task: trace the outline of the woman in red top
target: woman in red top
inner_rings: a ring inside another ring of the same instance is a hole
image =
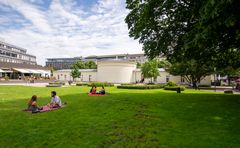
[[[97,88],[96,90],[96,86],[93,86],[90,91],[91,94],[96,94]]]

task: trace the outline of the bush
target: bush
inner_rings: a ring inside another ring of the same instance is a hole
[[[198,85],[198,87],[211,87],[211,85]]]
[[[62,85],[60,84],[48,84],[50,85],[46,85],[46,87],[62,87]]]
[[[106,87],[110,87],[114,86],[114,84],[106,82],[94,82],[90,83],[87,85],[92,87],[93,86],[99,87],[103,86]]]
[[[227,94],[233,94],[233,91],[231,90],[225,90],[224,93]]]
[[[93,83],[89,82],[89,83],[80,82],[75,85],[77,86],[88,86],[93,87],[91,86],[102,87],[100,86],[109,87],[114,86],[114,84],[106,82],[91,82]]]
[[[75,84],[77,85],[75,86],[88,86],[89,84],[90,83],[79,82]]]
[[[167,84],[167,86],[177,86],[177,84],[172,81],[168,81]]]
[[[184,91],[185,89],[185,87],[181,86],[166,86],[165,85],[164,90],[167,90],[178,91],[176,90],[180,88],[181,91]]]
[[[121,86],[117,86],[117,88],[124,89],[160,89],[164,87],[164,85],[119,85]]]
[[[49,82],[49,85],[65,85],[65,82]]]

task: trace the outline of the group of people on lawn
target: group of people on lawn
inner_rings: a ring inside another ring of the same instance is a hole
[[[98,93],[97,91],[97,87],[95,85],[91,87],[93,88],[90,89],[90,94],[98,94],[105,95],[106,91],[105,93],[105,89],[104,86],[102,86],[100,91]]]
[[[51,94],[51,102],[47,104],[47,108],[48,107],[51,109],[56,108],[60,108],[62,105],[61,99],[58,97],[56,91],[52,91]],[[44,107],[40,107],[37,102],[37,96],[35,95],[33,95],[29,101],[28,103],[28,107],[27,109],[28,111],[32,111],[33,113],[36,112],[40,112],[43,108]],[[104,86],[102,86],[100,91],[98,92],[97,93],[97,88],[96,86],[92,86],[91,91],[90,89],[90,94],[99,94],[103,95],[105,94],[105,90]]]
[[[57,95],[56,91],[52,91],[51,94],[51,102],[47,104],[48,107],[52,109],[53,108],[58,108],[62,106],[62,104],[61,100]],[[31,99],[30,99],[28,103],[28,107],[27,110],[32,111],[34,114],[34,112],[38,112],[43,109],[43,107],[39,107],[37,101],[37,96],[35,95],[33,95]]]

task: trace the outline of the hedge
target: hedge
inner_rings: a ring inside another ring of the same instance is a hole
[[[225,90],[224,93],[227,94],[233,94],[233,91],[231,90]]]
[[[211,87],[211,85],[198,85],[198,87]]]
[[[49,82],[49,85],[65,85],[65,82]]]
[[[88,86],[90,84],[88,83],[76,83],[76,86]]]
[[[50,85],[46,85],[46,87],[62,87],[62,85],[58,84],[48,84]]]
[[[114,84],[106,82],[94,82],[90,83],[77,83],[76,86],[90,86],[90,87],[94,86],[99,87],[103,86],[108,87],[114,86]]]
[[[176,90],[180,88],[181,91],[184,91],[185,89],[185,87],[181,86],[165,86],[164,89],[165,90],[178,91]]]
[[[117,86],[117,88],[124,89],[160,89],[164,87],[163,85],[119,85],[121,86]]]

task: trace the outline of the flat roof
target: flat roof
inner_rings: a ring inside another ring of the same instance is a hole
[[[80,72],[97,72],[97,69],[79,69]],[[73,70],[69,69],[64,69],[60,70],[56,70],[59,72],[71,72]]]
[[[0,62],[0,69],[8,69],[6,68],[10,69],[13,68],[28,69],[36,69],[45,70],[49,70],[48,68],[40,66],[41,65],[34,65],[28,64],[16,63],[4,62]]]
[[[159,68],[160,73],[161,72],[165,72],[165,69],[163,68]],[[138,69],[133,70],[137,72],[140,71],[142,70],[138,68]]]

